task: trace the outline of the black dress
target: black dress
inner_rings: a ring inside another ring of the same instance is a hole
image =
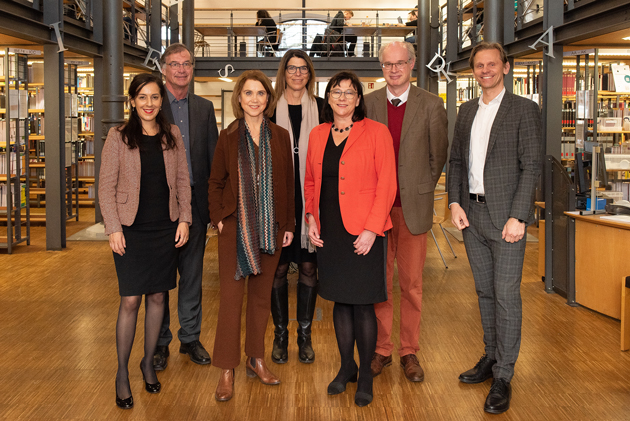
[[[177,262],[179,249],[175,248],[175,238],[178,222],[170,221],[169,208],[169,187],[167,181],[160,136],[144,136],[141,141],[140,155],[141,159],[141,176],[139,205],[135,220],[131,226],[122,226],[126,244],[124,256],[113,253],[119,284],[119,292],[121,296],[134,296],[166,291],[176,287]]]
[[[279,264],[286,264],[291,262],[298,263],[317,263],[317,257],[315,252],[309,253],[308,249],[301,248],[301,238],[302,226],[305,222],[302,216],[303,209],[302,192],[300,173],[299,150],[295,148],[293,149],[294,163],[294,180],[295,190],[294,194],[295,200],[295,219],[296,223],[294,239],[290,245],[282,249]],[[288,105],[289,116],[291,123],[293,138],[297,144],[301,131],[302,109],[301,105]]]
[[[319,295],[328,300],[348,304],[357,304],[362,305],[382,302],[387,300],[385,255],[386,251],[384,237],[377,236],[371,249],[367,255],[356,255],[353,243],[358,237],[347,232],[343,224],[338,197],[339,161],[346,143],[347,139],[337,146],[333,143],[332,131],[329,136],[324,154],[322,166],[322,181],[320,206],[321,238],[325,244],[317,250],[319,283]]]

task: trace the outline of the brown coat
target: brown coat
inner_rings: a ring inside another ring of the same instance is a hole
[[[140,189],[141,171],[141,161],[139,148],[131,149],[123,142],[121,133],[115,127],[109,131],[102,153],[102,161],[99,176],[99,202],[105,225],[105,234],[109,234],[122,231],[122,225],[129,226],[133,224],[138,210]],[[169,186],[169,214],[172,221],[192,223],[190,182],[184,144],[179,130],[176,125],[171,125],[172,132],[176,139],[176,148],[163,151],[167,182]]]
[[[448,154],[448,138],[447,115],[441,98],[417,87],[412,84],[409,94],[402,125],[398,165],[398,179],[404,220],[410,232],[415,235],[421,234],[430,230],[433,222],[434,190],[442,172]],[[368,117],[386,125],[388,124],[386,86],[365,96]]]
[[[215,152],[209,182],[209,210],[212,223],[216,225],[226,217],[232,215],[236,216],[238,191],[238,128],[239,120],[236,120],[225,129],[221,131]],[[278,224],[278,236],[281,244],[285,232],[295,232],[295,214],[293,165],[289,134],[285,129],[269,121],[269,126],[271,130],[271,149],[273,164],[273,185],[274,191],[276,220]]]

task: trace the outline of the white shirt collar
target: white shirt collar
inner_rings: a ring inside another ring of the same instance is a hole
[[[389,87],[386,88],[387,96],[388,101],[391,102],[392,99],[397,98],[401,100],[401,102],[399,106],[407,102],[410,90],[411,83],[409,83],[408,87],[404,93],[397,97],[392,94],[389,89]]]
[[[483,91],[479,98],[479,105],[480,107],[484,107],[495,106],[500,104],[503,98],[506,91],[506,90],[505,86],[500,93],[493,99],[487,104],[484,103],[483,98]]]

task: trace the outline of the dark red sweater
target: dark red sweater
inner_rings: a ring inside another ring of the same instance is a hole
[[[396,207],[401,207],[400,188],[398,177],[398,170],[399,154],[401,138],[401,134],[404,115],[406,107],[406,102],[396,107],[393,106],[389,100],[388,99],[387,103],[388,127],[393,139],[394,153],[395,151],[396,166],[397,188],[396,197],[393,206]]]

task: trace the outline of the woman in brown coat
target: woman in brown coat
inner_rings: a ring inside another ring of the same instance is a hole
[[[102,154],[102,163],[99,176],[99,191],[100,205],[116,268],[121,298],[116,329],[118,368],[116,379],[116,405],[126,410],[134,406],[128,376],[128,363],[134,339],[138,312],[144,294],[146,301],[144,357],[140,364],[146,391],[157,394],[161,388],[152,364],[164,312],[164,292],[176,287],[178,248],[186,244],[192,219],[190,182],[184,144],[178,126],[170,125],[161,111],[162,101],[166,94],[161,78],[143,72],[135,77],[129,86],[130,116],[125,125],[110,129]]]
[[[218,401],[228,401],[233,395],[234,369],[241,361],[240,345],[242,301],[247,281],[246,339],[245,348],[247,374],[251,377],[258,376],[263,384],[279,384],[280,380],[268,370],[264,361],[264,336],[270,312],[271,289],[281,250],[291,243],[295,226],[293,170],[289,133],[268,120],[274,109],[275,94],[268,78],[260,70],[245,71],[236,82],[232,98],[232,108],[237,120],[221,131],[215,152],[209,183],[209,209],[212,222],[219,230],[218,243],[220,287],[220,304],[215,339],[213,364],[222,369],[215,396]]]

